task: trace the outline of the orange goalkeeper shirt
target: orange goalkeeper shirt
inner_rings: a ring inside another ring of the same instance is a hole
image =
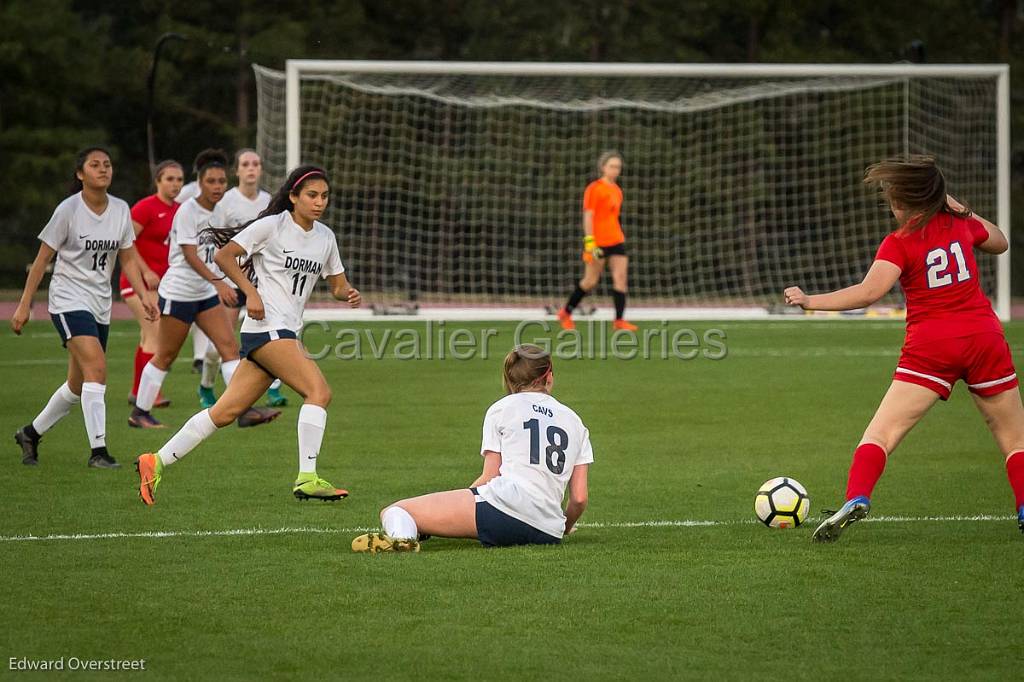
[[[623,197],[621,189],[617,184],[599,179],[589,184],[585,191],[583,201],[583,211],[593,211],[593,235],[599,247],[606,247],[615,245],[625,242],[625,237],[620,224],[619,218]]]

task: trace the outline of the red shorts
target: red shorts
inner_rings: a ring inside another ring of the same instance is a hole
[[[134,290],[123,273],[119,277],[120,294],[123,300],[135,295]]]
[[[983,396],[992,396],[1007,390],[1016,389],[1019,383],[1015,371],[1010,350],[1003,333],[983,333],[975,335],[904,346],[893,379],[923,386],[936,392],[942,400],[947,400],[955,383],[962,378],[972,393]]]
[[[122,273],[119,278],[120,295],[123,300],[135,295],[135,292],[131,285],[123,273]],[[150,265],[150,266],[158,275],[162,277],[164,273]]]

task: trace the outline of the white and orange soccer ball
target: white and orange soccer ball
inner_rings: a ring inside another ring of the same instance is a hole
[[[805,488],[796,480],[786,477],[778,477],[765,482],[758,491],[755,498],[755,512],[760,521],[770,528],[790,528],[798,526],[807,518],[810,508],[810,499]]]

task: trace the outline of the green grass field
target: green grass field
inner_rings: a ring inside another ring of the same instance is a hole
[[[355,556],[348,545],[362,527],[376,526],[379,507],[404,496],[467,485],[478,473],[482,413],[500,394],[500,359],[513,343],[513,325],[497,325],[486,361],[322,360],[334,393],[319,473],[353,493],[338,504],[301,503],[293,499],[296,399],[277,423],[253,429],[226,428],[166,473],[155,508],[144,508],[137,498],[133,456],[158,447],[171,433],[130,431],[125,422],[135,335],[131,323],[115,323],[109,351],[108,444],[125,468],[115,472],[88,470],[84,429],[78,409],[44,437],[39,468],[24,468],[9,434],[32,418],[63,379],[65,356],[50,324],[32,323],[23,338],[0,334],[0,429],[7,454],[0,467],[0,676],[8,676],[9,658],[146,659],[146,679],[436,679],[667,679],[926,679],[1012,679],[1024,670],[1022,633],[1024,541],[1016,527],[1003,461],[961,384],[948,404],[940,404],[897,451],[873,499],[875,522],[858,524],[836,546],[814,546],[809,539],[821,509],[840,502],[851,452],[888,382],[903,337],[899,322],[695,323],[726,331],[729,354],[724,360],[576,360],[557,362],[555,396],[578,411],[590,428],[596,461],[591,471],[591,503],[580,530],[559,547],[486,550],[466,541],[430,540],[419,555]],[[796,530],[773,531],[753,522],[753,495],[762,482],[779,474],[798,478],[811,492],[813,518]],[[176,428],[196,410],[196,378],[181,361],[164,386],[175,405],[156,414]],[[1007,334],[1020,362],[1024,325],[1013,324]],[[384,324],[359,325],[381,334]]]

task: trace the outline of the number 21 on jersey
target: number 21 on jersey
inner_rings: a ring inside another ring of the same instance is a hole
[[[928,289],[934,289],[948,286],[954,283],[954,274],[949,270],[950,253],[956,264],[956,282],[960,283],[970,279],[970,274],[962,248],[959,242],[953,242],[947,249],[939,248],[929,251],[926,257]]]

